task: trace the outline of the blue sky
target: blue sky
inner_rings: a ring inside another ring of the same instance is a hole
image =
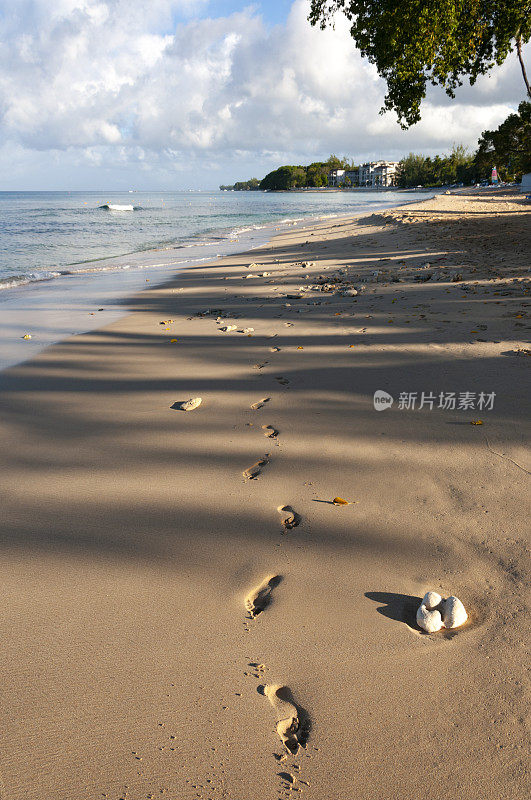
[[[254,6],[258,9],[260,13],[269,24],[275,24],[283,22],[287,17],[292,4],[291,0],[266,0],[262,2],[249,3],[239,2],[235,0],[211,0],[206,5],[203,14],[207,16],[217,17],[226,16],[236,11],[240,11],[246,7],[250,6]]]
[[[284,23],[292,6],[292,0],[256,0],[256,2],[240,2],[236,0],[203,0],[196,9],[188,8],[176,9],[172,17],[172,23],[177,24],[185,22],[193,18],[198,19],[226,17],[236,12],[242,11],[247,8],[254,8],[268,26]]]
[[[379,114],[386,88],[373,67],[362,58],[350,38],[347,21],[339,15],[335,29],[319,30],[308,24],[309,0],[273,0],[251,3],[219,0],[0,0],[0,189],[156,189],[209,188],[254,176],[260,177],[283,163],[309,163],[335,153],[360,161],[378,158],[397,159],[411,151],[432,154],[446,152],[457,142],[474,149],[482,130],[495,127],[524,99],[523,84],[515,55],[473,87],[462,86],[453,102],[439,89],[430,89],[422,110],[422,122],[402,132],[393,113]],[[524,55],[531,62],[530,45]]]

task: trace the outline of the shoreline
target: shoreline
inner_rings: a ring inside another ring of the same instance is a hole
[[[523,647],[526,628],[528,453],[526,449],[529,209],[519,196],[468,192],[285,231],[257,249],[191,268],[130,298],[130,311],[102,328],[61,341],[0,375],[0,482],[3,500],[1,580],[4,590],[4,720],[0,777],[9,800],[82,800],[156,797],[266,799],[298,794],[307,800],[425,799],[443,792],[456,800],[507,800],[524,795],[526,749]],[[462,598],[472,622],[451,635],[423,635],[415,626],[414,609],[427,589]],[[305,727],[304,744],[294,756],[284,748],[275,724],[291,706],[276,710],[263,685],[285,685]],[[474,393],[474,408],[438,407],[439,393]],[[252,619],[245,607],[267,581],[270,603]],[[377,413],[372,396],[379,389],[393,396],[393,407]],[[285,528],[278,508],[292,507],[298,524]],[[201,396],[201,406],[188,413],[178,410],[179,402]],[[480,393],[495,395],[492,409],[478,407]],[[402,394],[416,396],[416,408],[399,407]],[[418,408],[421,393],[434,395],[433,407]],[[353,505],[333,506],[338,495]]]
[[[90,271],[92,264],[107,263],[110,270],[116,264],[116,269],[135,266],[145,267],[151,254],[157,253],[180,254],[190,249],[213,248],[215,255],[215,249],[234,242],[241,233],[257,233],[263,229],[280,230],[294,220],[312,223],[330,217],[350,215],[351,210],[357,215],[370,207],[375,201],[369,200],[365,205],[350,207],[340,206],[330,212],[326,208],[313,210],[292,208],[285,204],[279,217],[272,216],[269,207],[262,207],[263,219],[256,215],[248,220],[244,212],[240,211],[241,221],[218,227],[207,226],[205,230],[192,232],[179,241],[170,242],[165,238],[161,239],[153,238],[148,248],[143,240],[140,246],[135,248],[103,252],[93,257],[87,257],[85,251],[78,250],[78,258],[51,260],[37,267],[33,261],[25,267],[21,264],[17,273],[7,273],[0,276],[0,290],[8,290],[41,281]],[[135,206],[134,212],[128,213],[110,214],[110,218],[124,223],[145,212],[152,213],[159,208],[149,195],[143,205]],[[72,193],[58,192],[54,193],[20,192],[23,201],[30,195],[55,194],[71,198]],[[86,208],[89,201],[84,201],[82,208],[90,213],[101,213],[102,205]],[[180,221],[178,215],[185,207],[177,207],[173,227],[178,230]],[[397,195],[403,190],[388,189],[378,194]],[[218,199],[222,192],[204,192],[205,196]],[[186,192],[167,193],[173,198],[181,198]],[[396,200],[387,200],[382,206],[396,205]],[[76,206],[62,211],[81,210]],[[86,193],[78,192],[81,199]],[[365,194],[371,196],[372,192],[368,190]],[[254,210],[251,203],[248,210]],[[160,210],[166,205],[162,202]],[[228,250],[223,255],[233,252]],[[215,213],[211,221],[216,219]],[[71,269],[78,266],[79,270]],[[104,217],[99,217],[100,223]]]
[[[73,336],[99,328],[97,317],[104,310],[107,323],[127,312],[129,299],[144,288],[146,283],[160,284],[172,279],[183,270],[194,268],[202,263],[216,262],[228,255],[244,255],[265,244],[292,227],[302,230],[320,225],[327,219],[355,219],[372,212],[369,208],[355,213],[289,218],[225,231],[223,238],[209,242],[190,243],[177,247],[153,248],[122,255],[104,257],[76,263],[87,267],[76,270],[48,270],[53,277],[35,279],[12,286],[0,287],[0,307],[4,324],[0,345],[0,371],[33,358],[45,348]],[[200,250],[204,247],[221,250],[220,254],[203,256]],[[30,342],[22,338],[27,334],[32,338]],[[408,203],[398,203],[390,207],[399,207]],[[190,250],[189,258],[184,256],[186,250]],[[163,257],[168,263],[157,263]]]

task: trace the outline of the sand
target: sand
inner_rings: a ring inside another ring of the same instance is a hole
[[[526,681],[529,461],[526,445],[528,409],[527,319],[531,207],[516,195],[482,191],[446,196],[361,219],[344,219],[284,234],[259,250],[187,270],[176,280],[139,293],[125,318],[48,348],[33,360],[1,373],[0,428],[2,640],[2,732],[0,764],[2,800],[172,799],[427,800],[518,800],[527,795]],[[415,624],[416,610],[427,589],[461,598],[470,617],[462,628],[425,635]],[[482,409],[438,408],[439,393],[483,393]],[[372,396],[379,389],[395,398],[392,406],[376,412]],[[417,393],[415,410],[400,407],[399,394]],[[202,404],[185,414],[179,404],[198,396]]]

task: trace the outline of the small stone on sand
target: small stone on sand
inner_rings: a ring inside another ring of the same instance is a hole
[[[428,610],[432,610],[436,608],[441,603],[442,599],[441,595],[436,592],[432,591],[428,591],[425,595],[422,601],[422,604],[425,605]]]
[[[417,612],[417,625],[429,633],[433,633],[444,627],[447,629],[457,628],[465,623],[468,617],[467,613],[462,602],[455,596],[451,596],[444,600],[439,593],[432,591],[428,591],[425,595]]]
[[[430,610],[423,604],[421,604],[417,612],[416,619],[418,625],[427,632],[430,633],[436,632],[440,630],[442,626],[442,620],[440,612],[437,610]]]
[[[180,405],[180,409],[184,411],[190,411],[196,409],[202,402],[202,397],[196,397],[183,402]]]
[[[445,628],[452,629],[460,626],[464,624],[468,617],[467,613],[463,604],[456,596],[451,596],[442,602],[442,617]]]

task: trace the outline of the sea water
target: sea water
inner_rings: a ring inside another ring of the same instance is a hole
[[[329,218],[367,213],[413,200],[415,196],[402,191],[359,191],[347,192],[193,192],[0,192],[0,368],[31,357],[48,344],[107,322],[126,310],[124,299],[145,286],[172,276],[187,266],[262,245],[280,230]],[[114,210],[108,206],[119,206],[128,210]],[[103,305],[106,314],[95,313]]]

